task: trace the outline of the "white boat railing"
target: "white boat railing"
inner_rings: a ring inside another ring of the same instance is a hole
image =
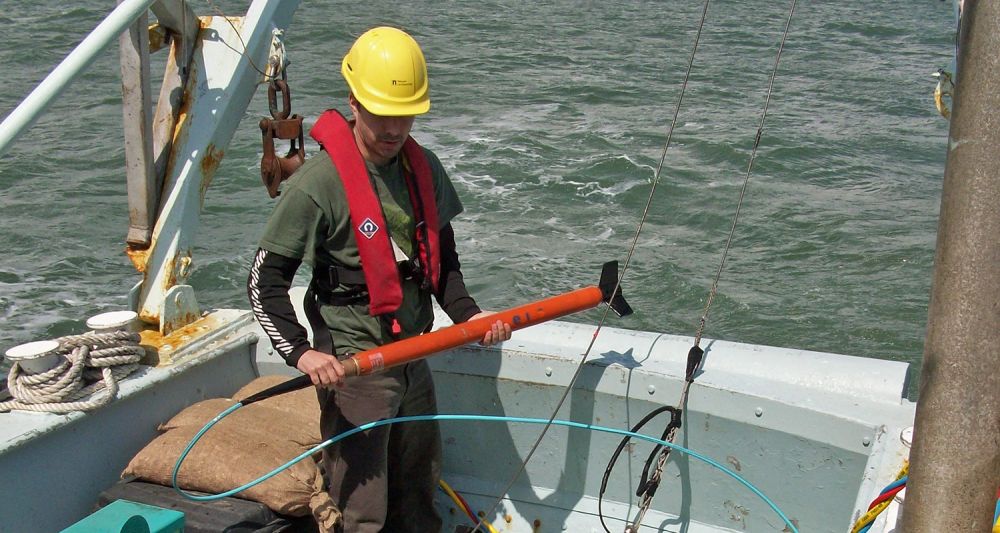
[[[39,84],[0,124],[0,156],[2,156],[18,137],[34,123],[37,119],[62,93],[76,78],[81,72],[91,65],[98,55],[102,53],[111,42],[116,41],[123,32],[158,0],[124,0],[47,76]]]
[[[129,201],[130,225],[127,239],[129,257],[143,277],[129,295],[130,306],[145,323],[157,325],[162,336],[199,319],[201,313],[192,288],[185,284],[191,271],[193,242],[198,226],[204,193],[258,85],[265,76],[260,67],[275,73],[283,66],[280,38],[300,0],[254,0],[242,18],[222,16],[197,17],[182,0],[124,0],[0,123],[0,156],[15,141],[113,40],[120,40],[125,138],[125,162]],[[147,10],[152,10],[174,40],[154,118],[149,73],[150,40],[155,32],[146,25]]]

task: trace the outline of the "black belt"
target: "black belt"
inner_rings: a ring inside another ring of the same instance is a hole
[[[363,270],[344,267],[337,265],[320,265],[313,269],[313,282],[310,286],[317,300],[325,304],[336,305],[358,305],[369,301],[369,293]],[[424,290],[429,287],[422,267],[418,259],[413,259],[396,263],[402,280],[416,280]],[[341,285],[349,287],[346,291],[338,291]]]

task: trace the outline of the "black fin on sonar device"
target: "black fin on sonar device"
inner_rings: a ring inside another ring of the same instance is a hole
[[[619,317],[623,317],[632,314],[633,310],[624,298],[619,284],[618,273],[618,261],[610,261],[603,264],[599,285],[602,295],[603,301],[609,304],[611,308]]]

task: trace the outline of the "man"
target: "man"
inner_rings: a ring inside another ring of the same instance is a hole
[[[456,323],[485,316],[465,289],[450,221],[464,209],[438,158],[408,137],[416,115],[426,113],[430,106],[425,59],[416,41],[402,30],[379,26],[359,37],[343,60],[341,71],[351,91],[348,100],[354,119],[350,123],[334,110],[323,113],[309,134],[325,148],[323,153],[310,158],[287,183],[266,227],[247,282],[253,311],[277,350],[290,365],[309,375],[318,389],[322,413],[320,424],[324,440],[375,419],[436,413],[434,390],[427,361],[417,361],[373,375],[346,379],[339,358],[429,330],[433,317],[431,294]],[[384,426],[349,438],[328,448],[323,456],[331,495],[343,512],[343,532],[438,532],[442,524],[431,503],[440,474],[440,435],[435,421]],[[309,345],[305,330],[297,321],[287,292],[302,261],[313,267],[313,278],[305,300],[316,346]],[[480,342],[486,345],[510,339],[511,327],[498,320]]]

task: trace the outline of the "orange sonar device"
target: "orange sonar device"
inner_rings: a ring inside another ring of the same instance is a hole
[[[426,357],[442,351],[478,341],[485,335],[498,320],[511,325],[513,331],[595,307],[602,302],[607,302],[613,311],[621,317],[631,314],[632,310],[622,295],[619,285],[617,260],[604,263],[599,284],[571,291],[463,323],[454,325],[357,353],[342,361],[348,376],[366,375]],[[244,405],[275,395],[299,389],[312,384],[308,375],[303,375],[254,395],[240,402]]]

